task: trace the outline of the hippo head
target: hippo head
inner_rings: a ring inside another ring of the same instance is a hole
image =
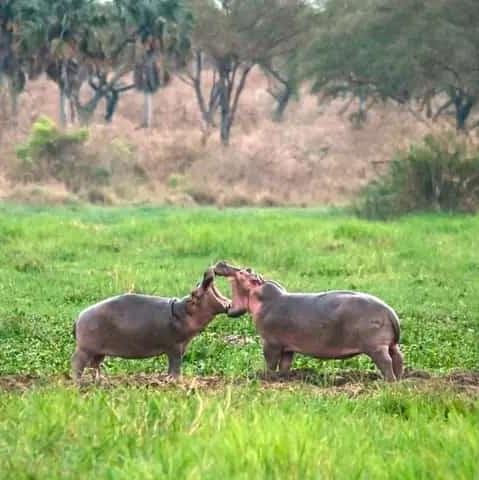
[[[209,268],[204,274],[202,280],[191,293],[188,303],[188,313],[193,316],[206,312],[210,313],[214,315],[227,312],[231,306],[231,301],[227,298],[223,296],[214,283],[215,273],[213,268]]]
[[[227,313],[229,317],[237,317],[251,311],[251,300],[261,289],[264,283],[263,278],[249,268],[241,268],[232,266],[223,261],[217,263],[214,268],[216,275],[227,277],[230,282],[232,290],[232,304]]]

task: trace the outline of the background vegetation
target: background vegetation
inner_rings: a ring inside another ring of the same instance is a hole
[[[1,134],[7,147],[2,163],[4,197],[39,200],[38,188],[30,186],[35,177],[28,170],[19,176],[14,152],[25,142],[43,113],[56,118],[59,125],[89,125],[89,139],[74,154],[75,161],[105,172],[112,156],[121,166],[112,180],[96,184],[91,174],[79,187],[54,174],[36,183],[58,185],[52,201],[86,199],[106,202],[144,200],[178,204],[252,205],[346,203],[400,150],[404,150],[431,130],[447,125],[460,134],[475,138],[477,123],[477,4],[471,0],[424,2],[409,0],[399,3],[388,0],[369,0],[352,3],[341,0],[314,2],[265,0],[260,2],[192,0],[131,1],[59,0],[55,2],[12,0],[1,3],[0,22]],[[131,165],[141,165],[140,182],[121,179],[131,175]]]

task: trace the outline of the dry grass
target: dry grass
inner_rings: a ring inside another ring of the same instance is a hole
[[[367,124],[361,129],[354,128],[346,115],[339,115],[342,104],[339,100],[319,108],[316,97],[305,94],[300,101],[291,105],[282,124],[276,124],[269,119],[274,104],[266,91],[266,81],[260,72],[253,72],[241,101],[236,124],[233,129],[231,146],[226,149],[219,144],[217,131],[206,138],[202,132],[200,118],[193,92],[188,86],[176,79],[155,97],[155,124],[151,130],[140,129],[142,96],[134,92],[127,92],[121,100],[118,113],[111,125],[102,124],[102,105],[92,126],[89,146],[103,158],[123,149],[133,156],[145,171],[150,185],[142,188],[140,201],[181,204],[214,203],[221,205],[281,205],[342,204],[350,200],[364,184],[376,174],[377,166],[388,160],[396,149],[422,137],[429,128],[405,110],[391,106],[378,106],[370,112]],[[1,137],[3,155],[0,159],[0,175],[6,176],[17,144],[26,138],[33,122],[41,115],[58,118],[58,93],[55,85],[44,78],[29,84],[20,99],[18,123],[4,128]],[[130,191],[113,191],[105,193],[115,202],[121,199],[138,201],[137,185],[130,186]],[[4,197],[11,196],[4,180],[0,176],[0,193]],[[170,181],[177,176],[181,181]]]

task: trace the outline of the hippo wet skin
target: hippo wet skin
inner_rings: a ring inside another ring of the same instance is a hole
[[[377,298],[364,293],[347,291],[331,291],[315,294],[289,293],[277,282],[265,280],[259,275],[249,269],[243,269],[220,262],[214,267],[216,275],[225,276],[230,280],[232,291],[232,305],[228,312],[231,317],[239,316],[247,312],[251,314],[257,329],[263,340],[263,351],[268,370],[275,371],[279,368],[281,373],[288,373],[295,353],[300,353],[323,359],[344,359],[360,354],[367,354],[377,366],[387,381],[394,381],[401,378],[403,371],[403,358],[399,348],[400,326],[398,317],[392,308]]]
[[[100,377],[100,365],[106,356],[129,358],[144,358],[166,354],[169,362],[168,373],[174,377],[180,376],[182,357],[189,341],[203,330],[216,314],[226,313],[230,305],[230,301],[222,296],[214,284],[214,272],[210,268],[205,274],[200,284],[187,296],[179,300],[175,299],[135,294],[126,294],[107,299],[92,306],[81,312],[74,325],[74,333],[76,340],[76,349],[72,357],[72,366],[73,378],[78,381],[85,367],[91,367],[95,369],[97,381]]]

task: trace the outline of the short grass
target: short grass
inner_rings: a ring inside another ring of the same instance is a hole
[[[394,307],[402,320],[402,346],[408,367],[439,373],[456,369],[470,370],[479,368],[479,217],[437,215],[412,217],[389,223],[364,222],[339,213],[314,210],[187,210],[140,208],[119,209],[79,208],[36,209],[3,205],[0,214],[0,375],[30,373],[43,376],[66,373],[74,345],[71,329],[75,316],[86,306],[108,296],[130,290],[167,296],[183,296],[193,287],[207,266],[221,259],[248,266],[284,284],[290,291],[319,291],[329,289],[358,289],[377,295]],[[393,387],[376,382],[357,398],[301,383],[272,390],[254,379],[211,391],[174,387],[157,389],[117,387],[80,392],[67,386],[51,384],[23,392],[0,392],[0,478],[264,478],[479,478],[479,408],[477,399],[448,390],[423,390],[409,383]],[[248,317],[232,320],[219,316],[190,346],[183,365],[186,377],[216,375],[231,379],[249,377],[262,368],[261,344]],[[342,369],[373,370],[368,358],[323,362],[298,356],[293,367],[306,367],[333,374]],[[165,361],[161,358],[142,361],[108,360],[109,374],[164,371]],[[241,336],[246,342],[231,341],[231,335]]]

